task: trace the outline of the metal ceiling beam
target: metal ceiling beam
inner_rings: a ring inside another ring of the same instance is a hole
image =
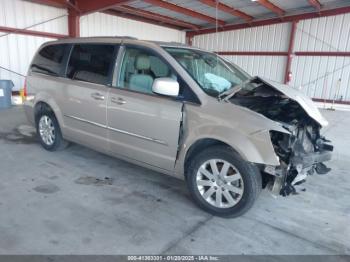
[[[133,0],[76,0],[76,4],[80,11],[81,11],[81,15],[85,15],[90,13],[102,11],[113,8],[113,7],[131,2]]]
[[[283,16],[285,13],[285,11],[274,4],[267,0],[252,0],[258,3],[271,11],[276,14],[280,16]]]
[[[283,16],[283,20],[279,18],[273,18],[262,20],[253,21],[249,23],[245,23],[226,25],[217,29],[215,28],[199,29],[201,30],[195,31],[187,32],[188,36],[191,36],[205,34],[214,33],[217,31],[221,32],[226,31],[236,30],[254,27],[283,23],[287,22],[291,22],[299,20],[303,20],[322,17],[332,16],[341,14],[350,13],[350,6],[343,7],[332,9],[324,10],[320,13],[321,12],[313,12],[300,14],[290,15]]]
[[[0,26],[0,32],[4,32],[10,34],[17,34],[26,35],[43,37],[48,38],[52,38],[56,39],[65,38],[69,36],[67,35],[57,34],[53,33],[37,31],[34,30],[22,29],[8,27]]]
[[[161,0],[143,0],[143,1],[155,6],[156,6],[175,12],[189,16],[198,19],[214,24],[218,23],[218,25],[222,26],[226,24],[226,22],[222,20],[217,20],[213,17],[209,16],[203,14],[180,6],[172,3]]]
[[[78,12],[79,11],[76,5],[75,4],[76,1],[74,0],[24,0],[26,1],[43,5],[50,6],[58,8],[71,9],[73,9]]]
[[[308,1],[310,4],[311,5],[319,11],[320,11],[322,6],[321,5],[319,1],[317,0],[308,0]]]
[[[63,0],[28,0],[26,1],[31,2],[44,5],[60,8],[67,8],[68,4],[67,6],[67,1]]]
[[[253,20],[253,17],[245,13],[234,8],[224,4],[216,1],[217,0],[198,0],[202,3],[208,6],[215,8],[217,7],[218,9],[219,10],[237,17],[239,17],[247,21],[249,21]]]
[[[172,25],[182,29],[189,29],[196,30],[200,29],[200,27],[194,24],[189,23],[170,17],[143,10],[124,5],[120,5],[122,6],[117,6],[112,9],[112,10],[116,10],[122,13],[127,14],[134,16],[138,16],[144,18],[150,19],[159,24],[163,23],[168,25]]]
[[[183,30],[184,28],[176,26],[171,24],[161,23],[160,22],[153,19],[149,19],[144,17],[136,16],[128,13],[124,13],[116,10],[109,9],[101,12],[103,13],[116,16],[121,17],[128,19],[137,21],[147,23],[174,29],[179,30]]]

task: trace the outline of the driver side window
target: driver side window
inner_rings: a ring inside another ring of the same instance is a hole
[[[168,65],[163,62],[160,58],[151,52],[140,48],[132,47],[126,47],[123,59],[119,77],[118,82],[118,87],[127,89],[143,93],[152,94],[152,86],[155,79],[161,77],[171,77],[176,79],[176,75],[172,73],[172,71]]]

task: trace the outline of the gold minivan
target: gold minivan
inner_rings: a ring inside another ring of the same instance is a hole
[[[27,75],[25,89],[26,100],[24,105],[27,117],[36,127],[41,144],[46,150],[53,151],[64,148],[70,140],[102,152],[163,173],[185,179],[192,197],[201,208],[215,215],[229,217],[235,217],[243,214],[252,206],[262,188],[266,187],[276,194],[286,195],[297,192],[295,186],[305,181],[307,175],[327,173],[330,169],[322,163],[330,159],[333,148],[325,138],[320,135],[320,129],[328,124],[310,99],[294,88],[259,77],[252,77],[235,65],[216,54],[181,44],[142,41],[126,37],[95,37],[91,38],[67,39],[46,43],[40,47],[32,62]]]

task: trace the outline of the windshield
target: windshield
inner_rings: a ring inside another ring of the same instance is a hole
[[[183,48],[165,47],[164,49],[179,62],[206,93],[217,98],[222,93],[250,79],[251,77],[241,69],[213,53],[211,53],[193,49]]]

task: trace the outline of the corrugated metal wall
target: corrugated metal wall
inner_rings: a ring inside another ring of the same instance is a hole
[[[289,39],[290,26],[289,22],[280,24],[265,26],[250,28],[239,30],[229,31],[195,36],[193,40],[193,45],[212,51],[284,51],[288,49],[288,44],[286,40],[282,41],[280,39]]]
[[[291,85],[301,89],[310,96],[316,98],[345,100],[350,101],[350,57],[315,57],[295,56],[292,61],[292,65],[291,70],[293,74]],[[282,24],[258,27],[253,28],[202,35],[195,36],[193,40],[193,45],[198,47],[213,51],[279,51],[286,52],[288,48],[291,26],[290,22]],[[341,15],[300,21],[297,26],[294,51],[350,51],[350,14]],[[283,56],[224,56],[240,66],[252,75],[260,75],[283,83],[287,57]]]
[[[48,32],[67,35],[68,33],[68,27],[67,10],[41,5],[19,0],[0,0],[0,26]],[[118,35],[133,36],[141,39],[167,41],[185,42],[185,33],[180,31],[159,26],[135,21],[122,18],[100,13],[95,13],[90,15],[81,17],[81,36],[91,36],[108,35],[113,36]],[[29,64],[38,47],[43,43],[54,39],[48,38],[15,34],[8,34],[0,32],[0,66],[21,74],[26,75]],[[15,83],[14,91],[18,91],[23,87],[24,77],[0,68],[0,79],[10,79]]]
[[[292,62],[292,68],[293,76],[291,85],[298,87],[310,96],[315,98],[343,100],[350,101],[350,57],[310,57],[296,56]],[[350,51],[350,14],[349,14],[299,21],[296,34],[295,51]]]
[[[65,10],[31,3],[19,0],[0,0],[0,26],[24,29],[30,26],[29,30],[34,30],[62,34],[67,34],[67,18]],[[39,46],[45,42],[54,39],[49,38],[12,34],[8,34],[0,32],[0,66],[6,68],[24,75],[27,73],[28,66],[34,54]],[[9,79],[13,81],[15,85],[15,91],[23,87],[23,77],[0,68],[0,79]],[[50,21],[40,25],[35,25],[49,20]]]
[[[132,20],[114,16],[102,13],[94,13],[89,15],[82,17],[80,21],[81,27],[81,36],[130,36],[145,40],[170,41],[185,43],[185,32],[160,26]]]
[[[195,36],[193,40],[193,45],[202,48],[212,51],[286,51],[288,48],[288,43],[285,39],[289,38],[291,27],[292,26],[288,23],[274,25],[250,28],[241,30],[230,31],[204,35]],[[276,81],[283,81],[286,63],[287,58],[282,56],[275,57],[271,56],[224,56],[229,60],[235,63],[252,75],[261,75]]]

